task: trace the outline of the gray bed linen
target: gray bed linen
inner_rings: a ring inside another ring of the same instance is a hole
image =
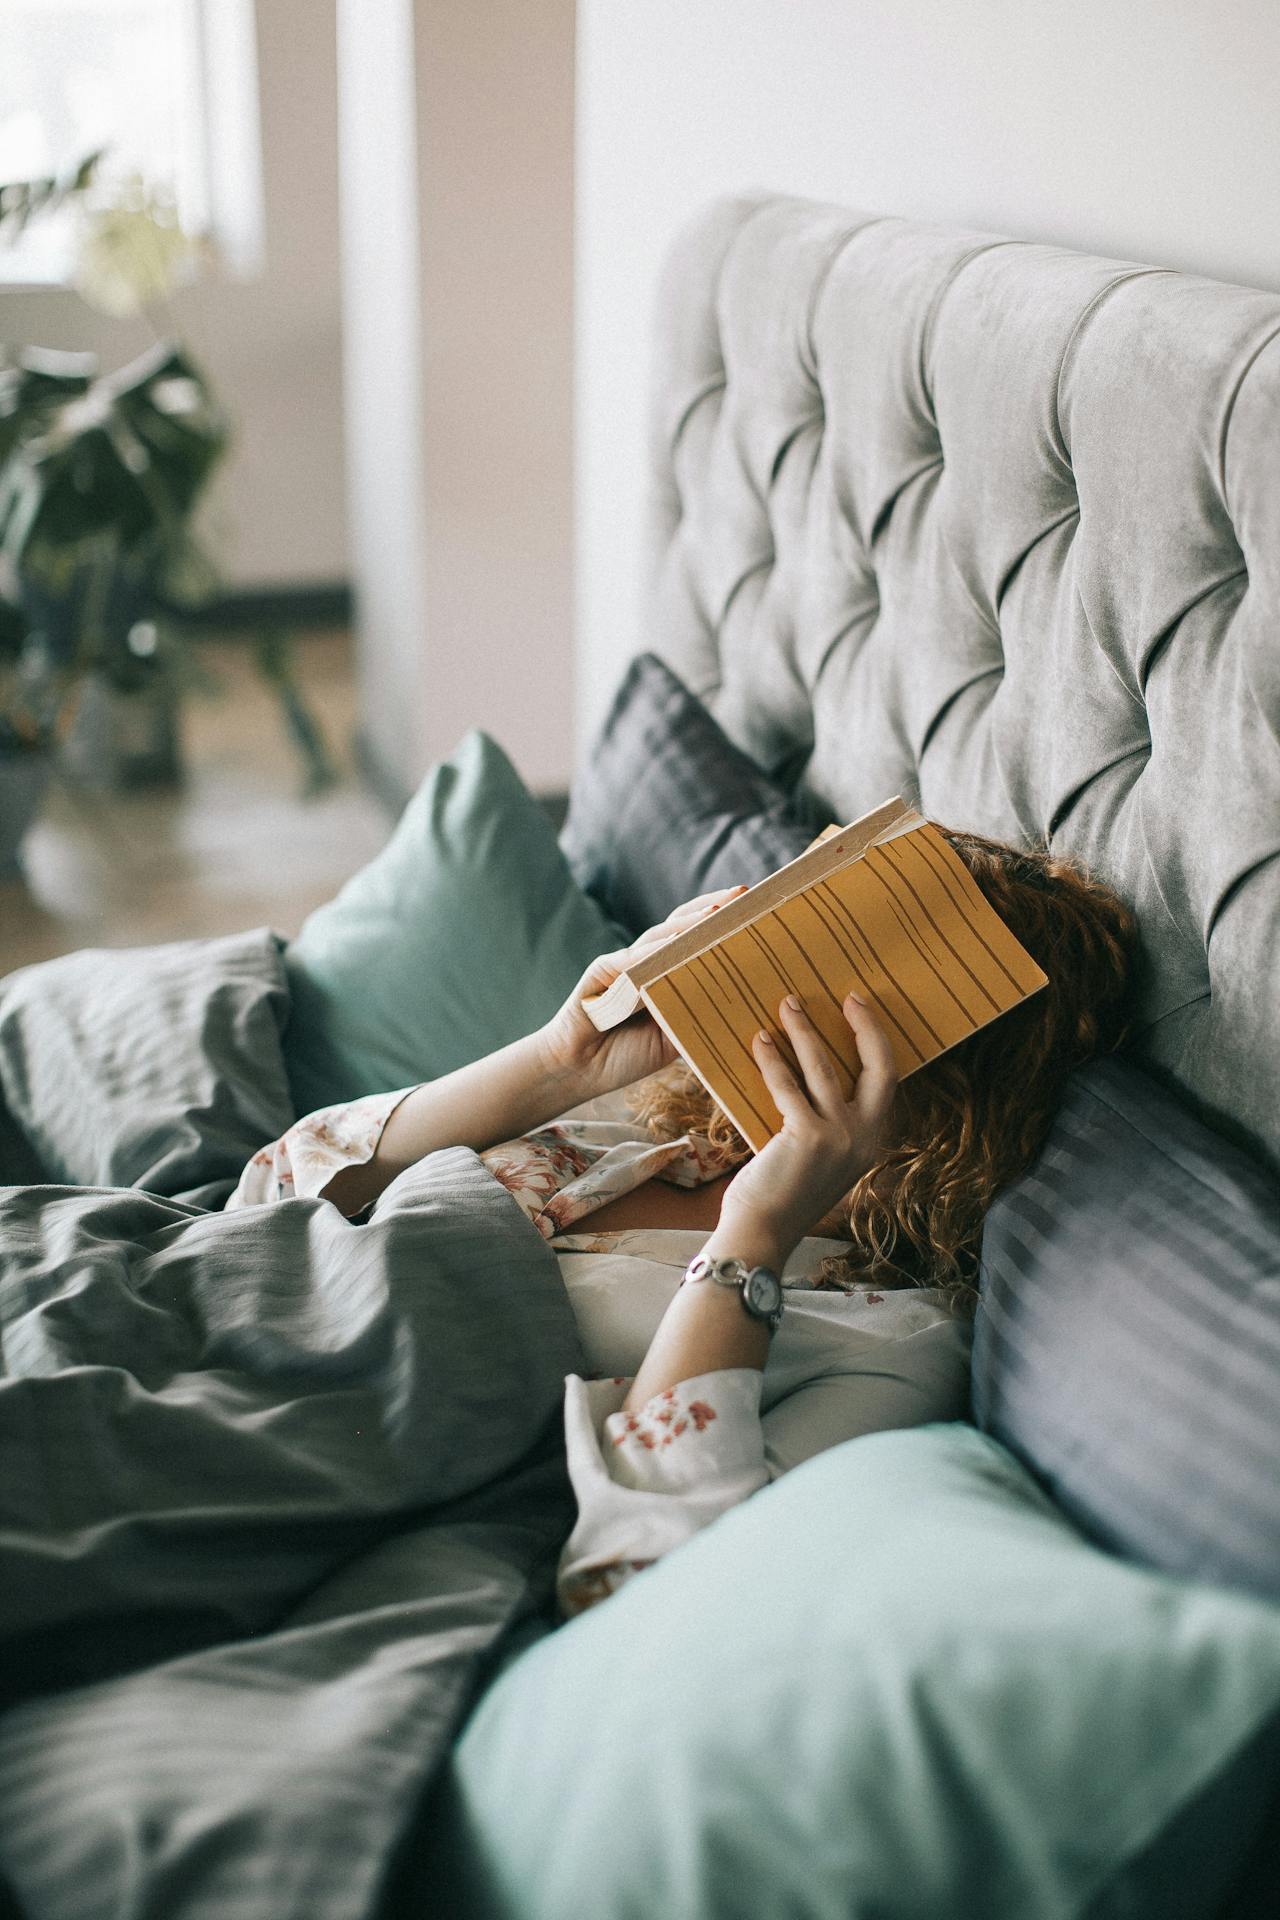
[[[136,1186],[210,1207],[223,1205],[251,1153],[283,1132],[295,1117],[280,1042],[290,1003],[278,938],[266,927],[240,934],[118,950],[85,950],[22,969],[0,980],[0,1185],[52,1182],[92,1186]]]
[[[452,1148],[403,1173],[360,1227],[320,1200],[216,1214],[140,1192],[39,1187],[0,1190],[0,1619],[6,1711],[0,1719],[0,1876],[29,1920],[354,1920],[377,1911],[398,1844],[504,1631],[544,1603],[572,1509],[559,1432],[563,1374],[584,1364],[552,1252],[471,1152]]]

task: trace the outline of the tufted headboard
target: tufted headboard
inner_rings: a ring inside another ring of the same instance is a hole
[[[1134,1054],[1183,1089],[1205,1113],[1280,1168],[1280,296],[1063,250],[775,197],[717,203],[675,245],[663,286],[657,355],[650,619],[646,633],[745,749],[849,819],[898,791],[947,824],[1073,853],[1133,903],[1144,934],[1144,978]]]

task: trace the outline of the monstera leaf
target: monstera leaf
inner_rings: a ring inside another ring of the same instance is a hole
[[[97,360],[91,355],[29,349],[8,360],[0,360],[0,470],[19,443],[41,431],[62,404],[85,393],[97,371]]]
[[[147,489],[168,517],[186,517],[227,444],[228,428],[199,372],[179,350],[162,346],[148,363],[136,363],[132,377],[116,391],[117,432],[125,443],[132,436],[131,456],[143,452],[147,464],[138,471],[147,477]]]
[[[180,351],[164,345],[120,372],[87,380],[82,368],[34,366],[29,355],[0,387],[0,549],[17,574],[108,536],[122,561],[151,539],[176,540],[227,441],[227,428],[200,373]]]

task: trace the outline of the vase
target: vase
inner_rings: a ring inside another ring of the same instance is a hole
[[[51,762],[49,753],[40,750],[0,751],[0,882],[12,881],[21,875],[20,851],[23,840],[41,804],[50,774]]]

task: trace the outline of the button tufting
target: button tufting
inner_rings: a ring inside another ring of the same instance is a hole
[[[1016,840],[1043,830],[1136,902],[1148,951],[1142,1015],[1155,1023],[1139,1048],[1280,1153],[1280,1005],[1229,985],[1272,977],[1275,961],[1263,938],[1280,909],[1280,433],[1280,301],[1272,295],[899,220],[863,221],[830,272],[831,247],[804,236],[845,230],[839,211],[780,201],[751,203],[729,242],[723,205],[707,228],[707,261],[733,256],[732,274],[702,276],[664,354],[666,417],[682,424],[659,477],[660,537],[674,541],[681,565],[663,572],[672,630],[694,651],[732,649],[734,722],[745,733],[796,720],[797,686],[812,691],[814,749],[804,784],[835,816],[855,817],[894,792],[923,789],[929,811]],[[1219,988],[1188,1053],[1186,1026],[1160,1019],[1204,991],[1206,923],[1212,925]],[[713,278],[720,291],[714,318],[698,303]],[[720,340],[752,344],[723,365]],[[811,347],[794,318],[810,312]]]

